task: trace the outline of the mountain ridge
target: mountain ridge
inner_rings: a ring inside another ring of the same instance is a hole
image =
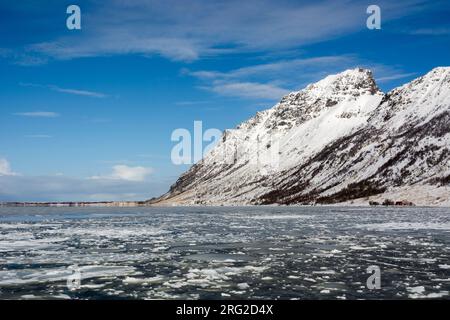
[[[232,130],[225,130],[221,141],[202,159],[181,176],[168,192],[150,203],[193,205],[197,204],[216,205],[335,203],[366,203],[371,200],[398,194],[405,200],[425,205],[450,205],[450,191],[448,187],[450,172],[450,67],[438,67],[423,76],[386,93],[380,91],[370,70],[360,68],[350,69],[335,75],[331,75],[298,91],[285,95],[274,107],[258,113]],[[427,191],[429,196],[419,201],[420,190]]]

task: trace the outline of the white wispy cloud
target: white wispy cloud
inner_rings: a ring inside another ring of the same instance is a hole
[[[10,164],[6,158],[0,157],[0,201],[92,201],[115,200],[119,201],[134,200],[144,200],[161,194],[167,190],[172,181],[168,179],[159,180],[155,179],[145,179],[154,169],[143,167],[130,167],[122,165],[114,166],[112,172],[107,175],[88,178],[76,177],[72,177],[62,173],[34,176],[26,175],[22,175],[13,171]]]
[[[446,36],[450,35],[450,27],[440,27],[438,28],[424,28],[411,31],[410,34],[418,35],[435,36]]]
[[[84,90],[74,89],[62,88],[55,86],[47,86],[52,90],[53,90],[57,92],[66,93],[76,95],[92,97],[100,98],[104,98],[108,96],[106,94],[98,92]]]
[[[355,62],[355,57],[351,55],[341,55],[337,56],[324,56],[304,58],[300,58],[288,60],[282,60],[235,69],[228,72],[206,71],[205,70],[193,72],[185,71],[187,73],[199,78],[208,79],[220,78],[221,79],[226,79],[259,78],[262,76],[266,78],[280,78],[280,76],[286,77],[293,77],[298,78],[305,74],[315,70],[340,67],[345,64],[349,65]]]
[[[144,200],[161,194],[165,192],[173,181],[166,180],[158,181],[151,179],[144,181],[133,181],[117,179],[89,179],[66,176],[67,175],[51,175],[31,176],[11,175],[9,170],[9,175],[0,175],[0,201],[94,201],[115,200],[119,201],[134,200]]]
[[[9,48],[0,48],[0,58],[3,58],[11,60],[13,64],[27,67],[32,66],[38,66],[46,64],[48,61],[48,57],[43,56],[32,52],[18,52]]]
[[[396,80],[405,79],[405,82],[409,80],[406,78],[412,78],[418,75],[418,72],[406,72],[401,66],[395,65],[387,65],[378,63],[374,63],[365,61],[365,62],[361,64],[365,67],[370,69],[373,73],[375,79],[378,84],[383,84],[388,83]]]
[[[53,118],[58,117],[61,115],[55,112],[45,111],[34,111],[32,112],[26,112],[14,113],[14,115],[28,117],[36,117]]]
[[[367,3],[355,0],[341,1],[322,0],[311,3],[301,1],[239,0],[215,1],[198,0],[193,3],[180,0],[136,0],[132,2],[120,0],[113,0],[107,2],[96,2],[83,20],[85,32],[67,37],[61,37],[45,42],[30,45],[27,49],[40,55],[61,59],[125,54],[160,55],[176,60],[190,61],[206,56],[238,52],[262,51],[269,52],[287,50],[304,45],[327,40],[364,29],[365,25]],[[383,7],[383,22],[387,22],[410,14],[419,8],[423,9],[422,0],[407,0],[399,2],[380,0],[377,4]]]
[[[112,167],[113,171],[111,174],[100,176],[94,176],[89,179],[98,180],[107,179],[140,182],[144,181],[148,175],[149,175],[153,172],[152,168],[137,166],[134,167],[125,165],[117,165]]]
[[[183,74],[195,77],[202,82],[201,88],[214,92],[221,95],[253,99],[278,100],[284,95],[294,90],[298,90],[308,83],[318,80],[324,76],[331,73],[338,72],[355,65],[357,59],[353,56],[349,55],[344,55],[340,56],[330,56],[312,57],[300,59],[282,60],[268,62],[225,71],[205,70],[192,71],[184,69]]]
[[[415,76],[418,74],[414,72],[412,73],[398,73],[392,74],[385,76],[380,77],[376,79],[379,82],[386,82],[394,80],[402,79],[410,77]]]
[[[12,171],[10,164],[5,158],[0,158],[0,176],[17,176],[18,174]]]
[[[108,97],[108,95],[104,93],[92,91],[84,90],[69,88],[62,88],[58,86],[54,85],[44,85],[32,83],[20,83],[21,86],[28,87],[44,88],[57,92],[71,94],[75,95],[91,97],[98,98],[104,98]]]
[[[144,200],[149,196],[135,193],[122,193],[118,194],[114,193],[94,193],[96,194],[92,194],[88,195],[90,201],[116,201],[120,198],[120,201],[132,201],[137,199],[140,200]]]
[[[287,93],[298,90],[331,74],[335,74],[351,68],[362,67],[372,70],[377,82],[382,83],[410,77],[417,74],[413,72],[406,72],[400,67],[381,64],[363,60],[355,55],[348,54],[336,56],[324,56],[279,60],[247,66],[226,71],[206,70],[200,70],[192,71],[184,68],[181,74],[196,77],[201,83],[199,88],[208,90],[224,96],[231,96],[250,99],[256,99],[277,100]]]
[[[183,106],[201,105],[213,103],[211,101],[201,100],[197,101],[179,101],[175,103],[176,105]]]
[[[48,139],[53,137],[51,135],[41,134],[34,134],[32,135],[25,135],[26,138],[39,139]]]
[[[227,96],[239,97],[257,99],[270,99],[268,100],[278,99],[289,92],[289,90],[270,84],[266,84],[250,82],[230,82],[232,83],[215,82],[211,87],[207,88],[219,94]]]

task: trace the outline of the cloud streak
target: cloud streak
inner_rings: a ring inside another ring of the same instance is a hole
[[[380,82],[386,82],[394,80],[402,79],[410,77],[415,76],[418,74],[414,72],[412,73],[398,73],[385,76],[377,78],[377,81]]]
[[[93,91],[84,90],[68,88],[62,88],[58,86],[54,85],[45,85],[30,83],[20,83],[21,86],[26,87],[44,88],[49,89],[56,92],[70,94],[74,95],[90,97],[99,98],[105,98],[109,96],[107,94]]]
[[[13,64],[26,67],[35,66],[39,66],[47,64],[49,59],[45,56],[39,55],[34,52],[18,52],[8,48],[0,48],[0,58],[3,58],[11,60]]]
[[[145,180],[147,176],[153,172],[153,169],[139,166],[133,167],[125,165],[117,165],[113,167],[113,171],[111,174],[103,176],[94,176],[89,179],[98,180],[106,179],[109,180],[121,180],[128,181],[141,182]]]
[[[11,168],[10,164],[6,159],[2,158],[0,158],[0,176],[17,176],[18,174],[12,171]]]
[[[144,200],[157,195],[161,194],[166,191],[171,181],[148,181],[146,178],[154,169],[141,167],[130,167],[122,165],[114,166],[112,173],[108,175],[89,178],[81,178],[69,177],[62,174],[39,176],[32,176],[20,175],[12,170],[9,162],[4,158],[0,158],[0,201],[104,201],[115,200],[119,201],[132,200]]]
[[[161,194],[168,190],[170,182],[160,181],[131,181],[115,179],[86,179],[63,176],[40,176],[0,175],[0,201],[92,201],[115,200],[119,201],[132,200],[144,200]]]
[[[112,0],[107,3],[95,2],[89,14],[83,17],[84,32],[67,38],[63,36],[50,41],[29,45],[28,51],[58,59],[70,59],[87,57],[130,54],[151,55],[159,55],[175,60],[190,61],[209,56],[240,52],[270,52],[290,49],[313,43],[324,41],[365,29],[366,10],[367,4],[356,0],[338,1],[324,0],[311,3],[300,1],[241,0],[214,1],[200,0],[193,2],[178,0],[136,0],[131,3],[121,0]],[[420,8],[421,0],[409,0],[395,3],[388,1],[379,1],[378,5],[383,6],[383,22],[401,18]]]
[[[207,89],[215,92],[222,95],[229,96],[245,98],[258,99],[266,99],[273,100],[278,99],[284,95],[289,93],[289,90],[270,84],[265,84],[249,82],[235,82],[229,83],[215,82],[212,86]]]
[[[300,90],[309,84],[317,81],[328,75],[338,73],[350,68],[361,67],[370,69],[374,72],[377,82],[382,83],[414,76],[417,73],[411,73],[405,72],[399,67],[380,64],[362,60],[354,55],[340,55],[338,56],[325,56],[302,58],[303,59],[280,60],[238,68],[226,71],[204,70],[193,71],[186,69],[182,69],[182,74],[195,77],[201,82],[199,88],[211,91],[224,96],[231,96],[249,99],[279,100],[284,95],[290,92]]]
[[[198,79],[203,83],[200,88],[214,92],[220,95],[238,97],[249,99],[278,100],[284,95],[292,91],[297,90],[303,85],[318,80],[327,74],[340,71],[346,68],[354,66],[356,58],[349,55],[344,55],[340,56],[330,56],[314,57],[299,59],[281,60],[234,69],[225,72],[223,71],[206,70],[192,71],[184,69],[183,74],[192,76]]]
[[[55,112],[41,111],[36,111],[34,112],[28,112],[14,113],[14,115],[19,116],[30,117],[49,118],[55,118],[60,116],[61,115]]]
[[[428,28],[418,29],[411,32],[409,33],[415,35],[434,36],[449,36],[450,34],[450,27],[444,27],[442,28]]]

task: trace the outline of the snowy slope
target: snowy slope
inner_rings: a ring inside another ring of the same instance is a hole
[[[155,201],[161,204],[210,204],[221,205],[319,202],[324,203],[334,203],[386,193],[393,189],[421,185],[438,189],[448,183],[450,172],[450,68],[436,68],[426,75],[386,94],[379,90],[369,70],[355,69],[328,77],[299,91],[287,95],[273,108],[259,113],[233,130],[225,131],[221,142],[201,161],[193,166],[177,180],[168,193]]]

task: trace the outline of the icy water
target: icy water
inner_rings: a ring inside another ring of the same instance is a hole
[[[219,299],[392,299],[431,298],[450,299],[450,209],[408,208],[282,207],[222,208],[0,208],[0,299]],[[381,289],[373,290],[366,288],[367,268],[374,265],[381,269]],[[73,272],[71,266],[79,271],[82,286],[70,291],[66,280]]]

